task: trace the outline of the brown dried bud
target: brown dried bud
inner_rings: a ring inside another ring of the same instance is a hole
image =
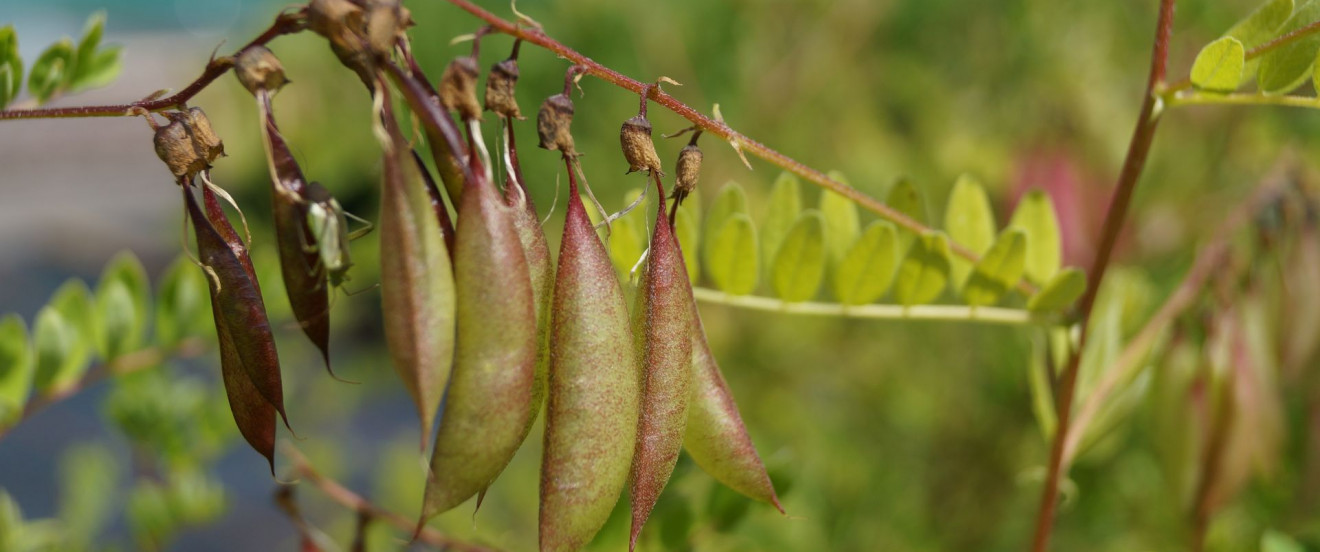
[[[560,151],[567,155],[575,154],[574,142],[570,130],[571,124],[574,113],[574,105],[567,93],[553,95],[543,102],[538,114],[537,125],[541,148]]]
[[[629,164],[629,169],[627,173],[644,170],[662,176],[661,164],[653,144],[651,136],[652,128],[650,123],[644,116],[640,114],[624,122],[621,129],[621,144],[624,155]]]
[[[308,28],[321,35],[335,42],[361,28],[363,20],[363,11],[361,7],[350,0],[312,0],[307,7],[307,20]]]
[[[199,107],[192,107],[186,112],[187,129],[191,131],[194,148],[204,159],[207,167],[218,157],[225,156],[223,143],[214,132],[205,113]]]
[[[367,7],[365,28],[368,44],[375,54],[388,56],[393,50],[398,39],[404,36],[405,30],[414,24],[409,10],[403,6],[399,0],[371,0]]]
[[[177,120],[173,120],[166,125],[157,128],[153,139],[155,150],[158,156],[167,166],[173,175],[178,176],[192,175],[206,168],[206,162],[193,146],[193,139],[184,122]]]
[[[255,45],[244,50],[235,60],[235,73],[239,81],[247,90],[255,95],[260,90],[277,91],[288,82],[285,76],[283,68],[277,57],[268,49],[260,45]]]
[[[458,111],[463,121],[476,120],[481,120],[481,108],[476,96],[476,85],[479,75],[478,60],[472,56],[462,56],[454,59],[446,68],[440,80],[438,92],[442,103],[447,109]]]
[[[515,97],[515,85],[519,75],[518,60],[510,58],[495,64],[491,69],[487,77],[485,93],[485,108],[502,116],[515,119],[523,119]]]
[[[694,190],[698,183],[701,165],[703,158],[703,152],[694,142],[683,148],[680,152],[676,166],[676,180],[673,195],[676,202],[680,202],[690,193]]]

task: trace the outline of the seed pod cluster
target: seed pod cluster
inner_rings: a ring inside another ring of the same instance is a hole
[[[235,74],[242,85],[251,93],[255,94],[260,90],[277,91],[288,82],[281,64],[276,56],[268,49],[260,45],[254,45],[243,50],[235,60]]]
[[[477,99],[477,81],[479,77],[479,69],[478,62],[475,56],[460,56],[451,61],[446,67],[439,82],[438,91],[441,103],[446,109],[458,111],[463,121],[481,120],[481,105]]]
[[[184,111],[177,111],[164,113],[170,123],[156,128],[153,140],[155,150],[158,156],[176,177],[187,177],[209,169],[213,160],[224,155],[223,143],[214,132],[206,115],[200,108],[194,107]]]

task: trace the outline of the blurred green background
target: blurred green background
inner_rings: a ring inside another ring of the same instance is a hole
[[[1001,223],[1022,191],[1042,186],[1056,199],[1068,264],[1086,264],[1142,98],[1157,3],[1151,0],[1105,2],[906,0],[669,0],[664,2],[524,1],[518,8],[543,24],[552,36],[606,65],[644,81],[664,75],[684,84],[666,90],[706,113],[717,102],[730,126],[816,168],[841,170],[855,187],[880,198],[899,175],[910,176],[926,198],[928,217],[937,222],[956,176],[970,172],[988,185]],[[726,491],[684,458],[647,531],[649,549],[742,550],[1022,550],[1030,538],[1048,446],[1033,417],[1026,377],[1032,330],[960,323],[850,321],[773,315],[705,304],[705,326],[750,430],[781,491],[788,517]],[[230,155],[215,168],[214,180],[234,194],[253,226],[268,307],[278,326],[289,414],[305,451],[319,468],[386,507],[412,517],[420,504],[422,468],[411,405],[390,368],[381,344],[374,235],[353,243],[355,297],[338,297],[333,315],[336,373],[362,385],[343,385],[326,377],[312,348],[296,332],[279,282],[268,216],[268,185],[252,99],[227,76],[194,100],[210,116]],[[39,415],[0,441],[0,483],[32,519],[61,513],[59,457],[78,444],[100,443],[100,473],[112,498],[129,493],[143,457],[163,456],[178,473],[201,472],[227,506],[172,536],[168,550],[294,549],[297,533],[269,500],[275,485],[229,425],[209,353],[199,361],[169,365],[150,383],[106,385]],[[1185,270],[1195,246],[1286,150],[1313,151],[1320,113],[1266,108],[1189,108],[1165,115],[1117,262],[1138,267],[1157,304]],[[370,130],[370,103],[355,76],[339,66],[322,39],[306,33],[272,42],[292,82],[275,99],[275,114],[309,178],[323,182],[350,212],[375,218],[380,152]],[[1103,451],[1082,457],[1057,523],[1055,550],[1172,550],[1184,548],[1188,528],[1185,498],[1170,492],[1141,413]],[[108,12],[107,41],[128,43],[127,74],[116,86],[122,101],[155,89],[132,78],[137,36],[180,46],[150,78],[178,89],[197,72],[221,37],[228,52],[266,26],[282,4],[235,0],[225,2],[70,0],[0,4],[0,22],[72,36],[89,10]],[[66,275],[91,276],[115,250],[131,247],[145,259],[154,281],[178,250],[178,208],[165,207],[154,227],[131,243],[98,242],[77,262],[39,254],[3,261],[0,312],[18,312],[28,318]],[[513,550],[534,549],[539,428],[472,517],[470,503],[435,520],[437,529]],[[645,184],[618,155],[618,125],[636,112],[636,96],[593,79],[584,79],[573,129],[589,180],[606,206],[621,205],[625,192]],[[1214,550],[1253,550],[1263,530],[1276,527],[1320,546],[1318,511],[1287,506],[1296,478],[1285,474],[1258,483],[1216,523]],[[417,21],[412,40],[422,67],[434,77],[469,44],[449,45],[451,37],[476,30],[478,21],[441,0],[408,2]],[[1170,72],[1184,76],[1198,49],[1255,7],[1250,0],[1179,2]],[[707,137],[701,193],[707,206],[725,181],[743,183],[758,222],[777,169],[754,158],[749,172],[727,146]],[[167,401],[154,411],[181,418],[179,451],[146,451],[117,428],[116,402]],[[567,63],[538,48],[524,47],[517,95],[525,115],[560,88]],[[537,150],[533,123],[518,127],[523,167],[542,213],[548,212],[563,173],[556,154]],[[355,517],[306,485],[298,495],[310,520],[347,548]],[[149,136],[140,122],[115,122],[125,131],[164,205],[178,205],[166,172],[150,154]],[[140,547],[141,522],[112,511],[96,546]],[[593,548],[621,550],[626,538],[626,517],[620,509]],[[0,144],[47,124],[77,130],[111,122],[0,124]],[[505,57],[511,41],[498,35],[482,43],[483,68]],[[657,134],[678,131],[686,121],[654,106],[649,113]],[[0,192],[41,186],[39,177],[17,178],[0,166]],[[67,201],[93,204],[117,193],[108,184],[87,187]],[[402,535],[375,524],[372,537],[381,549],[397,549]],[[667,165],[686,141],[656,139]],[[563,212],[559,208],[546,226],[553,250]],[[198,396],[192,408],[174,403],[183,388]],[[508,18],[507,4],[478,3]],[[23,52],[34,56],[43,40],[33,37]],[[819,193],[808,188],[803,201],[814,206]]]

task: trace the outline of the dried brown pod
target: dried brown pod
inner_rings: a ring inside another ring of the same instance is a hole
[[[485,109],[494,112],[502,117],[517,119],[523,119],[515,97],[515,87],[519,74],[517,58],[521,40],[516,40],[510,57],[492,66],[487,78],[484,101]]]
[[[201,155],[207,168],[209,168],[211,162],[217,158],[225,155],[223,143],[215,133],[205,113],[199,107],[191,107],[185,114],[181,113],[177,116],[186,123],[186,127],[191,133],[193,147]],[[169,115],[172,119],[175,115]]]
[[[638,115],[634,116],[623,123],[620,133],[621,147],[629,166],[627,173],[638,171],[645,171],[662,176],[661,163],[657,154],[651,137],[652,127],[646,116],[647,101],[647,95],[654,85],[645,85],[641,92],[641,104]]]
[[[574,106],[570,94],[575,75],[585,72],[586,68],[576,64],[568,70],[565,76],[564,91],[545,100],[539,110],[537,121],[537,128],[540,141],[539,146],[544,149],[562,151],[565,155],[572,156],[576,154],[573,139],[570,131],[574,110]]]
[[[184,122],[173,120],[167,124],[156,129],[153,139],[155,150],[158,156],[167,166],[174,176],[185,176],[194,174],[206,169],[206,162],[193,146],[192,137]]]
[[[351,34],[352,30],[361,26],[363,21],[363,8],[350,0],[311,0],[306,9],[308,28],[332,41],[347,34]]]
[[[235,60],[235,74],[239,81],[249,92],[256,94],[258,90],[277,91],[288,82],[281,64],[276,56],[268,49],[260,45],[255,45],[243,50]]]
[[[697,128],[690,141],[680,152],[676,165],[675,187],[672,194],[675,210],[694,189],[698,184],[702,162],[704,155],[697,143],[702,131]]]
[[[406,29],[413,25],[410,11],[398,0],[368,0],[366,13],[365,30],[368,45],[375,54],[385,56],[389,55],[400,38],[404,38]]]
[[[476,89],[479,72],[478,62],[475,56],[460,56],[451,61],[442,75],[439,84],[438,91],[442,105],[448,109],[458,111],[463,121],[481,120],[481,106],[477,100]]]

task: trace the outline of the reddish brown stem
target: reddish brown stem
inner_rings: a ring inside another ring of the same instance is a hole
[[[1088,286],[1078,305],[1080,336],[1077,345],[1071,353],[1059,383],[1057,425],[1052,443],[1049,463],[1041,496],[1032,548],[1036,552],[1045,552],[1048,548],[1055,515],[1060,480],[1065,469],[1063,461],[1065,445],[1068,437],[1081,354],[1084,349],[1088,334],[1089,320],[1098,291],[1106,273],[1121,229],[1125,222],[1130,203],[1153,141],[1159,118],[1155,110],[1158,99],[1155,93],[1165,79],[1175,0],[1161,0],[1152,55],[1151,70],[1144,93],[1141,111],[1104,222],[1101,242],[1092,265]]]
[[[183,106],[189,100],[233,67],[235,57],[251,46],[264,45],[280,35],[297,33],[305,29],[305,13],[301,11],[280,13],[269,28],[236,52],[234,56],[212,59],[198,78],[178,92],[167,97],[153,100],[142,100],[126,104],[53,108],[0,110],[0,120],[19,119],[133,116],[144,112],[154,112]]]

